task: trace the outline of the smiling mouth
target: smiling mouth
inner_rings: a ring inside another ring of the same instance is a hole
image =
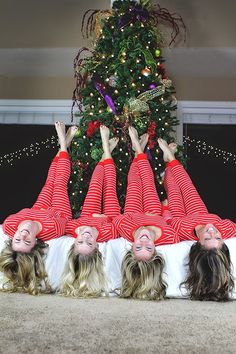
[[[140,239],[144,238],[149,239],[149,236],[145,234],[144,234],[140,236]]]
[[[25,232],[29,234],[30,234],[29,230],[25,229],[23,229],[19,232],[23,233],[21,232]]]
[[[81,234],[83,235],[87,235],[91,237],[93,235],[88,231],[86,231]]]

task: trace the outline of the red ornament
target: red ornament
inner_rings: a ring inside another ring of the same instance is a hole
[[[88,127],[86,133],[86,134],[88,137],[92,137],[98,128],[100,127],[101,123],[98,121],[91,121],[88,123]]]

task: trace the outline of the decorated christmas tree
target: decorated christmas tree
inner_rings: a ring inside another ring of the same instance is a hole
[[[167,75],[162,54],[162,50],[165,42],[159,28],[163,22],[171,27],[170,45],[174,42],[179,32],[180,26],[184,27],[181,17],[170,13],[158,5],[152,6],[147,0],[138,2],[126,0],[119,0],[114,2],[111,10],[104,11],[88,10],[83,17],[82,31],[87,37],[94,35],[93,49],[81,48],[75,60],[76,88],[74,92],[74,107],[78,106],[77,115],[80,119],[80,128],[73,145],[71,153],[72,165],[72,173],[70,183],[70,190],[71,204],[74,215],[78,215],[86,194],[92,173],[102,154],[102,149],[99,129],[100,123],[110,127],[111,136],[118,136],[120,140],[113,156],[117,171],[117,192],[122,207],[124,205],[127,175],[133,154],[127,127],[133,125],[140,135],[148,131],[149,139],[146,152],[154,172],[156,185],[161,198],[165,196],[160,175],[164,168],[161,151],[158,149],[157,138],[162,137],[169,142],[174,140],[174,129],[178,123],[175,113],[177,106],[172,82]]]

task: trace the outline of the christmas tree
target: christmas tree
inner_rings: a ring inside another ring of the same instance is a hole
[[[158,5],[151,6],[148,0],[139,2],[126,0],[113,2],[112,10],[102,11],[90,10],[85,13],[82,25],[82,31],[88,36],[94,33],[95,37],[93,49],[81,48],[74,62],[77,83],[74,93],[74,104],[78,104],[80,121],[80,129],[74,141],[71,152],[72,170],[70,185],[71,204],[74,215],[78,215],[86,194],[92,173],[102,154],[102,149],[99,129],[100,123],[110,127],[111,136],[119,136],[120,142],[113,155],[114,161],[117,168],[117,191],[121,206],[124,205],[127,175],[133,154],[128,134],[128,126],[133,125],[140,135],[148,131],[149,139],[146,152],[154,172],[157,189],[161,197],[165,197],[160,174],[164,169],[161,151],[158,149],[157,138],[162,137],[169,142],[173,141],[173,135],[175,127],[178,123],[175,113],[177,107],[172,82],[167,76],[162,55],[162,48],[164,44],[163,36],[159,29],[159,24],[165,22],[171,25],[171,43],[174,42],[179,30],[179,25],[184,26],[181,16],[173,15]]]

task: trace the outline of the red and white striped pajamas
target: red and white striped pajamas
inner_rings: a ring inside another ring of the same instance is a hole
[[[236,237],[236,224],[228,219],[222,219],[217,215],[208,213],[207,209],[186,171],[179,161],[175,160],[168,163],[165,172],[165,185],[168,197],[168,204],[173,218],[170,223],[176,230],[181,241],[186,240],[198,240],[197,236],[195,235],[194,230],[197,225],[205,225],[211,222],[220,231],[223,239],[234,237]]]
[[[86,196],[82,210],[81,215],[78,219],[68,221],[66,227],[66,234],[71,235],[76,238],[77,237],[76,230],[79,226],[88,226],[95,227],[98,231],[97,242],[103,242],[118,237],[117,231],[112,221],[113,217],[120,214],[120,208],[117,197],[116,188],[116,170],[112,159],[106,159],[103,161],[98,163],[93,173],[90,183],[88,192]],[[105,216],[99,217],[93,217],[92,214],[105,214]]]
[[[17,213],[11,215],[6,218],[3,224],[3,229],[5,233],[11,237],[13,237],[20,223],[25,220],[33,220],[38,222],[42,225],[42,229],[37,236],[38,239],[45,241],[61,236],[65,234],[66,221],[72,218],[71,211],[67,190],[67,186],[70,175],[70,162],[68,152],[60,152],[59,155],[54,158],[50,166],[45,184],[42,189],[35,203],[32,208],[27,208],[23,209]]]
[[[113,221],[120,235],[133,243],[134,239],[133,235],[135,230],[142,226],[155,226],[161,229],[161,237],[155,240],[155,245],[178,243],[178,238],[174,229],[166,223],[165,219],[161,216],[162,210],[162,206],[157,193],[154,181],[154,176],[147,158],[146,154],[140,153],[133,161],[130,168],[128,176],[128,184],[124,214],[116,217]],[[148,215],[145,213],[156,214],[154,215]]]

